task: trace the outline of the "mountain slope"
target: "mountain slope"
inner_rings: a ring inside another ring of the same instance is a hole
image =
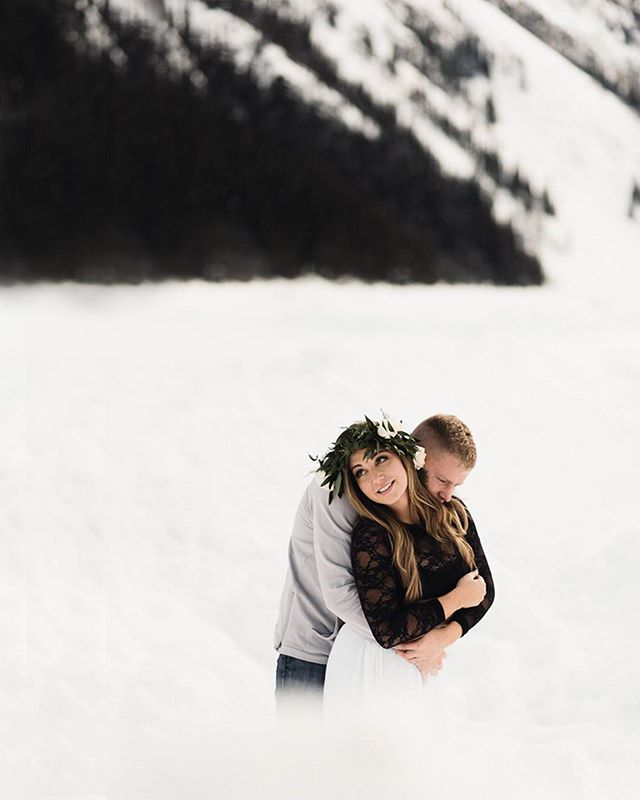
[[[511,0],[492,0],[496,6],[521,25],[596,80],[605,88],[613,92],[636,110],[640,111],[640,2],[636,0],[550,0],[530,0],[526,2],[515,2]]]
[[[612,236],[636,238],[634,197],[640,196],[640,124],[631,109],[633,83],[623,81],[638,54],[632,26],[635,3],[591,2],[584,13],[573,3],[399,0],[311,2],[307,0],[57,0],[49,14],[50,49],[58,53],[53,77],[38,76],[5,104],[21,121],[5,126],[3,172],[16,203],[5,204],[1,218],[5,275],[39,267],[40,276],[73,275],[82,279],[140,279],[173,274],[217,278],[310,272],[400,281],[475,280],[522,284],[541,282],[540,258],[552,271],[577,254],[584,206],[593,223],[610,210],[598,208],[603,192],[616,198],[606,227]],[[51,179],[44,187],[36,170],[23,171],[17,139],[30,141],[52,157],[39,167]],[[26,52],[7,41],[8,85],[38,56],[25,36]],[[44,11],[40,2],[9,0],[15,16]],[[597,82],[587,78],[576,52],[585,54]],[[55,98],[49,104],[42,127],[42,95]],[[572,30],[574,48],[555,32]],[[614,148],[608,122],[616,118]],[[41,241],[32,236],[34,218]],[[575,165],[578,151],[587,165]],[[607,46],[597,49],[601,32]]]

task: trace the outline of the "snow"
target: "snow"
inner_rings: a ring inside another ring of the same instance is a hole
[[[306,280],[239,284],[171,283],[141,287],[39,286],[0,291],[2,414],[0,421],[3,545],[0,569],[4,654],[1,683],[4,742],[0,764],[1,785],[32,796],[195,797],[320,797],[385,796],[400,782],[400,796],[460,797],[474,787],[491,787],[492,797],[630,797],[638,775],[638,655],[636,478],[640,321],[624,299],[638,290],[632,279],[596,296],[581,286],[502,290],[489,287],[390,287]],[[328,730],[312,717],[291,729],[274,723],[272,630],[285,569],[289,527],[311,465],[306,454],[322,451],[342,425],[382,407],[411,425],[432,411],[452,411],[470,423],[481,457],[462,494],[474,513],[497,583],[496,603],[481,625],[451,651],[429,719],[404,719]]]
[[[107,51],[116,46],[107,27],[103,22],[101,17],[96,8],[92,6],[86,6],[84,12],[86,24],[86,33],[87,41],[93,46]]]
[[[369,95],[377,104],[395,106],[399,123],[414,133],[417,139],[440,163],[445,172],[456,177],[470,178],[474,171],[474,160],[456,141],[446,136],[411,97],[416,88],[420,89],[429,102],[441,112],[445,112],[438,89],[427,76],[405,64],[406,56],[398,58],[399,69],[393,74],[385,61],[393,55],[395,43],[403,51],[422,51],[422,47],[413,33],[405,27],[400,16],[401,9],[385,4],[343,3],[338,4],[340,11],[334,28],[324,16],[318,14],[311,19],[311,42],[332,60],[340,77],[351,84],[364,87]],[[452,123],[461,112],[456,101],[450,101],[445,117],[451,116]],[[368,53],[362,41],[365,31],[371,36],[372,56]]]
[[[640,53],[637,26],[630,9],[625,9],[619,3],[608,0],[557,0],[528,0],[526,5],[575,42],[585,57],[584,63],[594,60],[602,66],[607,79],[614,81],[618,80],[626,73],[637,76],[640,65]],[[633,43],[626,43],[624,33],[625,29],[633,39]],[[507,2],[507,6],[515,4]]]
[[[494,145],[504,163],[530,177],[536,189],[547,188],[557,209],[558,219],[544,225],[540,232],[538,248],[548,277],[557,282],[589,284],[591,293],[614,291],[636,271],[640,249],[640,225],[627,217],[634,177],[640,175],[640,117],[611,93],[484,0],[449,0],[449,6],[461,14],[495,55],[492,85],[498,121],[493,127]]]
[[[268,86],[277,78],[281,78],[304,100],[315,105],[325,115],[339,119],[346,127],[360,132],[371,140],[380,136],[379,126],[336,91],[324,85],[312,71],[293,61],[282,47],[266,41],[260,32],[240,17],[219,8],[211,8],[200,0],[164,0],[167,10],[180,25],[188,9],[190,30],[203,41],[222,47],[229,52],[240,69],[253,71],[259,83]],[[206,77],[196,68],[177,30],[168,26],[165,20],[157,20],[157,9],[133,0],[114,0],[114,8],[130,17],[136,17],[151,25],[157,36],[167,46],[167,62],[179,72],[188,72],[198,87],[206,85]]]
[[[164,15],[168,11],[174,13],[177,20],[183,20],[185,8],[185,0],[110,0],[110,8],[127,21],[142,23],[148,31],[152,31],[164,54],[166,63],[176,75],[186,74],[196,88],[203,89],[206,84],[206,79],[194,62],[177,29],[171,26]],[[115,48],[116,63],[125,64],[127,56],[123,51]],[[85,17],[89,22],[89,11],[96,19],[101,20],[97,5],[85,11]],[[94,41],[93,43],[100,47],[100,42]],[[112,48],[111,53],[113,58],[114,52]]]

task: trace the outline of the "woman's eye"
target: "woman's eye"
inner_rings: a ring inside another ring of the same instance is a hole
[[[354,473],[354,477],[357,479],[359,479],[365,474],[364,471],[365,470],[359,469]]]
[[[385,455],[381,455],[376,459],[376,463],[382,463],[387,460],[387,456]]]

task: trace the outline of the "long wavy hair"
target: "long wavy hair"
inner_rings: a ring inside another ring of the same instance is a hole
[[[394,453],[401,461],[407,475],[407,486],[409,513],[412,523],[424,527],[430,536],[438,542],[443,552],[450,555],[457,551],[472,571],[476,567],[474,553],[466,538],[468,526],[468,517],[465,506],[455,496],[447,503],[442,503],[433,496],[421,481],[412,461],[402,454]],[[388,506],[372,501],[362,493],[348,465],[344,470],[344,485],[347,499],[361,517],[371,520],[384,528],[389,536],[393,555],[393,562],[403,583],[406,602],[411,603],[421,600],[423,590],[412,536],[407,527]]]

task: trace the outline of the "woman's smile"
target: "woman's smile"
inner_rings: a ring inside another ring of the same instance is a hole
[[[349,467],[360,491],[371,501],[393,508],[396,513],[406,512],[408,501],[407,489],[408,481],[404,465],[398,455],[392,451],[383,450],[365,458],[366,450],[360,449],[352,453],[349,459]]]

